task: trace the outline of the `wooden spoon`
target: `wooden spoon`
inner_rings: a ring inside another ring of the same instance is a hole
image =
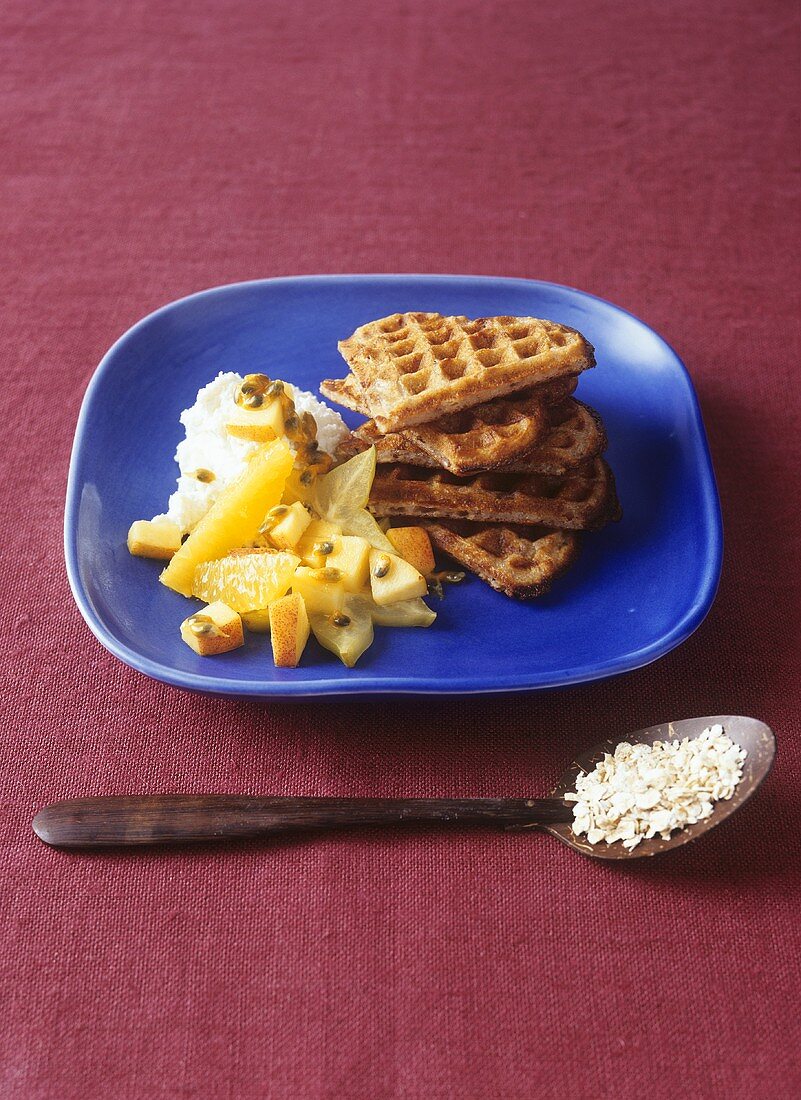
[[[572,833],[572,804],[564,801],[564,794],[574,790],[577,775],[592,770],[605,753],[614,751],[616,740],[607,740],[575,758],[548,799],[416,799],[269,797],[226,795],[166,795],[88,798],[55,803],[41,810],[33,820],[33,830],[42,841],[55,847],[88,848],[168,844],[236,838],[268,837],[301,830],[318,830],[355,825],[428,824],[501,826],[507,829],[542,828],[581,854],[604,859],[629,859],[651,856],[692,841],[727,818],[752,795],[769,772],[775,753],[775,739],[770,727],[753,718],[729,715],[698,718],[650,727],[620,740],[650,744],[657,740],[694,739],[714,723],[722,725],[727,736],[747,751],[742,778],[731,799],[716,802],[711,817],[673,833],[667,841],[658,837],[643,841],[631,852],[618,843],[593,845]]]

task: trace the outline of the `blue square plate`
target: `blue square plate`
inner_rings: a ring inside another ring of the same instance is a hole
[[[714,598],[721,566],[722,536],[719,503],[699,409],[687,371],[672,349],[642,322],[607,302],[563,286],[515,279],[445,276],[323,276],[256,281],[208,290],[168,305],[136,324],[105,355],[85,395],[72,454],[65,519],[66,562],[73,594],[91,630],[108,650],[137,670],[176,686],[222,694],[271,697],[372,693],[461,693],[529,690],[573,684],[622,673],[655,660],[685,640],[703,620]],[[264,371],[316,392],[321,379],[345,374],[336,343],[361,323],[398,311],[431,311],[472,316],[529,314],[562,322],[581,330],[596,348],[598,366],[581,376],[578,395],[601,412],[610,438],[608,457],[616,476],[623,509],[623,521],[586,537],[579,563],[544,597],[529,603],[512,602],[472,576],[436,604],[438,619],[429,629],[377,629],[374,644],[351,671],[311,640],[298,669],[274,669],[267,637],[251,634],[242,649],[213,658],[198,658],[179,638],[178,627],[191,605],[156,581],[161,564],[128,556],[125,537],[131,521],[163,510],[177,472],[172,457],[181,434],[179,414],[220,370]]]

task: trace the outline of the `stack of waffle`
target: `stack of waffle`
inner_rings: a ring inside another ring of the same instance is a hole
[[[364,325],[338,346],[351,371],[344,379],[326,380],[320,388],[326,397],[371,418],[344,441],[337,456],[341,461],[375,445],[378,467],[368,507],[377,517],[405,517],[427,529],[434,545],[508,596],[524,599],[540,595],[577,559],[580,531],[598,529],[620,514],[613,476],[602,456],[607,439],[598,413],[572,397],[580,372],[595,365],[593,349],[579,332],[553,322],[524,317],[465,318],[429,313],[396,314]]]

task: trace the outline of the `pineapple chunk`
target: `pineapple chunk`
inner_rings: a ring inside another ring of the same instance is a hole
[[[338,569],[341,573],[345,591],[351,593],[357,593],[369,587],[369,558],[371,547],[367,540],[356,536],[343,535],[333,539],[334,552],[326,557],[326,567]]]
[[[175,523],[167,520],[151,521],[137,520],[130,527],[127,539],[128,550],[132,555],[165,560],[170,560],[181,547],[181,531]]]
[[[424,528],[417,526],[389,528],[386,533],[396,552],[422,574],[427,575],[435,569],[435,560],[429,535]]]
[[[275,547],[281,550],[293,549],[296,545],[312,521],[309,513],[302,503],[296,502],[289,506],[280,506],[288,509],[269,531],[269,539]]]
[[[185,596],[191,595],[195,569],[199,564],[223,557],[232,549],[244,546],[253,541],[268,510],[279,502],[285,483],[293,464],[293,457],[286,440],[277,440],[260,447],[252,453],[244,470],[223,492],[176,553],[160,577],[162,583]]]
[[[316,569],[325,567],[327,556],[319,552],[315,547],[321,543],[332,542],[342,533],[338,525],[322,520],[313,520],[306,529],[296,548],[296,552],[300,555],[304,564]]]
[[[319,612],[325,614],[331,614],[341,609],[344,602],[345,590],[339,571],[332,571],[329,577],[326,569],[312,569],[301,565],[296,570],[292,580],[292,591],[302,596],[308,613]]]
[[[270,627],[269,608],[240,613],[243,624],[249,631],[257,633],[269,633]]]
[[[244,642],[243,631],[240,616],[223,602],[216,601],[209,604],[196,613],[185,619],[180,628],[181,637],[199,656],[206,656],[226,652],[242,646]]]
[[[413,566],[397,555],[384,553],[373,549],[370,554],[370,577],[373,600],[379,605],[385,606],[423,596],[427,591],[426,579]]]
[[[256,409],[243,408],[233,404],[227,418],[225,426],[228,433],[237,438],[258,442],[268,442],[284,435],[284,418],[281,400],[273,399],[268,404]]]
[[[311,628],[320,645],[337,655],[346,666],[351,668],[372,643],[374,635],[371,616],[362,599],[347,596],[342,610],[331,614],[316,612],[310,615]]]
[[[297,666],[308,640],[310,630],[309,621],[303,597],[298,593],[293,593],[271,603],[269,610],[271,641],[275,666],[293,668]]]

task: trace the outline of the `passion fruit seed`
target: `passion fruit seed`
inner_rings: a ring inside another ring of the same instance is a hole
[[[306,469],[301,474],[299,480],[302,485],[307,486],[311,485],[313,479],[313,475],[310,470]]]
[[[289,511],[289,507],[286,505],[277,505],[269,510],[266,517],[277,519],[285,515]]]
[[[342,628],[347,627],[351,622],[351,618],[347,615],[341,612],[336,612],[330,616],[330,622],[335,626]]]
[[[391,560],[387,554],[382,554],[377,560],[375,567],[373,571],[375,577],[382,578],[388,574],[391,566]]]
[[[216,475],[210,470],[206,468],[199,468],[194,472],[194,476],[199,482],[206,483],[211,483],[216,479]]]
[[[187,623],[191,632],[197,636],[206,636],[221,633],[210,617],[198,613],[188,618]]]
[[[265,395],[273,398],[277,397],[284,392],[284,383],[280,380],[273,380],[265,390]]]
[[[265,374],[248,374],[243,380],[235,393],[235,402],[242,407],[252,409],[261,407],[264,402],[264,396],[271,385],[270,379]]]
[[[455,584],[461,583],[465,578],[465,573],[461,571],[453,571],[444,573],[443,579],[446,583]]]
[[[263,395],[257,393],[253,393],[243,399],[241,403],[245,408],[254,409],[261,407],[264,401]]]
[[[297,416],[293,413],[292,413],[286,417],[284,421],[284,427],[288,432],[296,430],[298,428],[299,422]]]
[[[317,574],[320,579],[325,582],[336,583],[341,579],[341,570],[331,567],[327,567],[318,570]]]
[[[334,552],[334,544],[330,541],[325,541],[314,544],[314,551],[323,556],[328,556]]]

